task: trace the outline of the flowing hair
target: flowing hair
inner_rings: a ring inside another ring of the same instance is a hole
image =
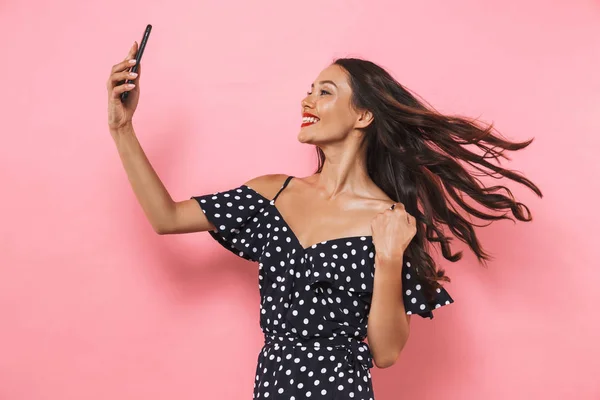
[[[452,235],[467,244],[477,257],[481,265],[492,258],[483,249],[475,233],[474,226],[486,226],[495,220],[506,219],[514,221],[508,214],[508,209],[519,221],[532,221],[531,213],[526,205],[516,201],[508,187],[499,185],[485,187],[476,176],[488,176],[496,179],[507,178],[526,186],[542,198],[542,193],[536,185],[517,172],[502,168],[490,161],[509,158],[504,154],[506,150],[515,151],[527,147],[534,139],[523,142],[511,142],[501,137],[491,123],[487,128],[480,125],[477,121],[457,116],[442,115],[422,100],[420,101],[381,67],[369,61],[353,58],[340,58],[333,62],[346,71],[352,91],[352,106],[358,110],[370,110],[373,114],[373,121],[365,128],[362,143],[366,151],[367,172],[374,183],[396,202],[401,202],[417,222],[417,233],[405,251],[405,257],[410,260],[423,284],[426,297],[432,299],[441,281],[451,282],[443,269],[437,267],[429,252],[432,244],[439,243],[444,258],[452,262],[462,259],[462,252],[453,253],[450,246],[451,237],[444,234],[443,225],[447,226]],[[485,225],[475,225],[462,216],[458,206],[472,216],[491,222]],[[493,213],[478,210],[466,202],[465,194]],[[321,173],[326,155],[317,147],[318,166],[316,172]],[[480,149],[479,154],[467,148],[468,144]],[[475,169],[470,173],[466,165]]]

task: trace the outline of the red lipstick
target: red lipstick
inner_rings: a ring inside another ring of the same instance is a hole
[[[302,114],[303,122],[302,120],[301,128],[304,127],[314,124],[319,121],[319,118],[312,114],[306,112]]]

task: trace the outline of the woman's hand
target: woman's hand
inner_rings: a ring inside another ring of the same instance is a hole
[[[416,219],[406,211],[402,203],[396,203],[393,210],[389,209],[379,214],[372,220],[371,227],[373,240],[378,258],[388,260],[399,260],[402,266],[402,258],[405,250],[417,232],[416,223]]]
[[[108,123],[110,131],[116,131],[131,123],[133,115],[137,106],[139,98],[139,79],[141,72],[141,64],[138,68],[138,74],[131,74],[128,69],[135,65],[135,57],[138,47],[137,41],[135,42],[126,58],[121,62],[113,66],[107,83],[108,95]],[[124,104],[121,100],[120,96],[124,91],[130,91]],[[126,79],[134,81],[133,83],[128,85],[124,84]]]

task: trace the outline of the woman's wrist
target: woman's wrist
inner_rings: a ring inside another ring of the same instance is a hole
[[[109,127],[109,130],[114,139],[121,136],[130,134],[134,134],[134,130],[131,121],[130,121],[125,124],[119,127]]]

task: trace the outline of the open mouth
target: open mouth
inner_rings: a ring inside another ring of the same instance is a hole
[[[304,114],[302,118],[302,122],[301,127],[304,127],[312,125],[317,123],[318,121],[319,123],[319,118],[314,116],[310,114]]]

